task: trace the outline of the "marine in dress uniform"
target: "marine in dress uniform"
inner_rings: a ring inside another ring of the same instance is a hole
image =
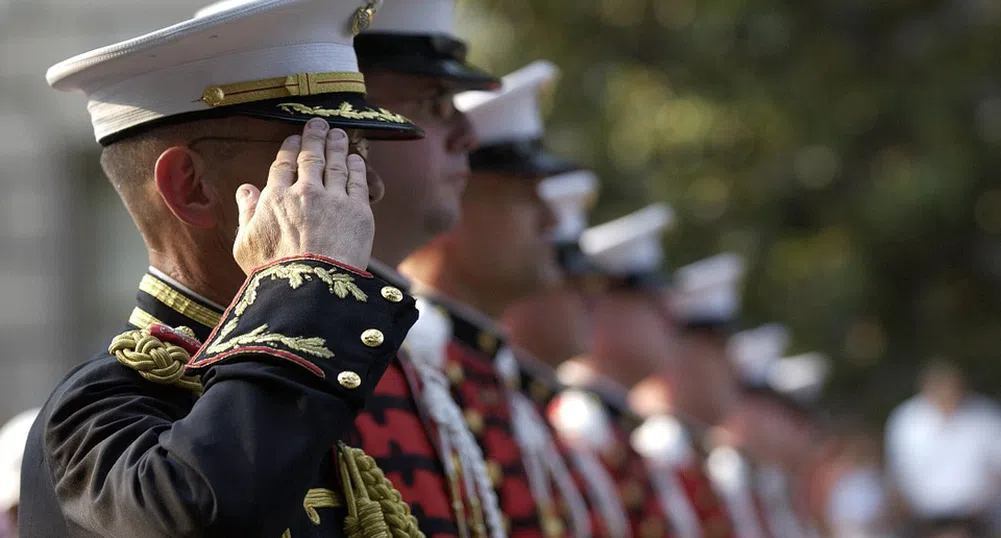
[[[789,339],[784,326],[774,323],[736,334],[732,339],[733,357],[740,372],[744,396],[728,428],[733,431],[739,453],[750,455],[754,462],[750,467],[750,495],[763,521],[762,528],[771,536],[782,538],[816,535],[807,517],[794,500],[794,495],[801,499],[809,496],[806,491],[794,492],[796,485],[790,481],[790,472],[800,471],[790,466],[788,455],[792,451],[812,451],[805,446],[811,443],[811,433],[796,426],[802,420],[811,423],[816,413],[816,403],[825,380],[830,371],[830,360],[822,354],[812,352],[783,358]]]
[[[717,489],[725,499],[736,522],[738,536],[755,537],[774,537],[781,536],[774,524],[771,511],[767,506],[759,484],[761,466],[767,463],[766,454],[756,442],[768,429],[766,424],[756,424],[734,423],[734,419],[748,417],[748,407],[738,404],[719,429],[725,433],[720,436],[709,457],[709,470]],[[733,336],[730,342],[730,357],[734,363],[738,378],[743,387],[760,386],[760,380],[766,378],[770,367],[783,353],[788,344],[789,337],[784,326],[777,324],[770,324],[752,330],[744,331]]]
[[[438,323],[421,302],[421,317],[408,335],[402,351],[388,369],[356,422],[356,444],[374,457],[389,478],[397,485],[427,534],[438,536],[489,535],[496,538],[503,533],[496,500],[485,476],[485,464],[454,401],[441,389],[442,378],[429,353],[440,341]],[[454,36],[455,0],[417,0],[413,1],[371,2],[368,7],[377,11],[374,19],[354,40],[361,71],[367,75],[391,73],[393,78],[376,77],[368,99],[394,94],[393,107],[401,106],[424,131],[454,138],[462,135],[461,121],[451,110],[451,95],[457,91],[492,88],[500,84],[496,78],[465,62],[467,46]],[[383,231],[405,227],[421,229],[415,213],[393,212],[389,198],[401,199],[393,188],[423,183],[422,190],[431,192],[445,177],[421,177],[420,166],[406,157],[411,153],[393,154],[392,159],[403,162],[404,167],[378,160],[375,142],[370,158],[387,184],[387,197],[374,210],[380,233],[376,238],[374,253],[386,252],[385,244],[397,247],[406,242]],[[374,260],[369,270],[406,291],[411,284],[392,268]],[[447,149],[431,138],[418,142],[430,161],[443,157]],[[411,207],[422,205],[419,196],[407,201]],[[227,1],[208,7],[200,13],[212,12]],[[447,150],[450,154],[465,151],[450,144]],[[387,93],[389,83],[404,86]],[[409,244],[404,250],[416,249],[420,244]]]
[[[153,268],[142,280],[128,328],[103,351],[70,372],[45,404],[29,436],[22,467],[21,518],[22,536],[258,536],[423,535],[406,505],[370,456],[343,443],[356,435],[353,424],[418,315],[412,297],[370,273],[315,254],[280,259],[252,271],[225,312],[203,296]],[[70,59],[50,69],[48,79],[56,89],[86,93],[97,140],[108,147],[159,126],[213,118],[248,117],[299,125],[318,115],[356,137],[415,138],[421,130],[399,114],[368,104],[351,43],[352,35],[372,21],[374,5],[336,2],[274,0],[237,4],[143,36]]]
[[[563,439],[573,448],[574,461],[586,484],[611,480],[619,491],[621,500],[616,503],[592,499],[598,524],[607,534],[642,537],[672,535],[677,530],[675,520],[668,514],[654,477],[630,444],[629,436],[641,421],[629,408],[627,391],[631,382],[611,373],[617,371],[644,372],[649,364],[613,342],[623,343],[633,332],[619,332],[620,327],[601,327],[607,318],[594,318],[596,334],[595,343],[583,356],[564,361],[557,369],[558,378],[569,387],[554,398],[549,410],[550,418]],[[660,243],[663,232],[670,224],[674,216],[666,205],[655,204],[620,219],[584,230],[586,219],[578,215],[573,231],[563,236],[565,268],[576,276],[574,282],[593,302],[617,301],[620,296],[631,302],[627,308],[637,307],[651,332],[644,332],[643,342],[660,341],[666,313],[658,295],[665,281],[659,273],[663,259]],[[618,333],[599,348],[597,336]],[[579,251],[572,245],[576,240]]]
[[[443,327],[423,298],[418,304],[421,316],[407,339],[397,367],[391,369],[376,388],[374,396],[358,421],[361,447],[374,456],[388,476],[396,483],[429,534],[500,538],[506,535],[496,495],[487,475],[487,464],[455,400],[450,397],[449,388],[437,363],[442,343],[450,340],[442,334]],[[501,81],[466,61],[467,45],[455,36],[455,0],[394,1],[383,4],[372,24],[354,39],[361,69],[366,74],[384,72],[432,81],[440,88],[433,97],[410,95],[406,106],[421,113],[416,122],[428,121],[427,130],[441,130],[445,124],[449,138],[455,135],[454,123],[464,121],[452,107],[451,98],[455,92],[496,89]],[[411,284],[392,267],[378,266],[373,270],[406,290]],[[414,443],[414,432],[421,428],[430,433],[430,442]],[[376,219],[400,219],[396,215],[376,211]],[[384,173],[388,186],[405,179]],[[411,173],[404,167],[394,167],[394,172]],[[423,110],[429,103],[437,103],[430,112]],[[425,178],[435,183],[448,178]],[[416,250],[421,244],[412,244],[410,250]]]
[[[507,346],[504,335],[479,299],[496,294],[490,290],[506,286],[506,282],[475,279],[467,272],[437,269],[458,267],[463,260],[479,256],[454,237],[476,233],[470,222],[485,213],[509,215],[509,207],[529,207],[533,214],[514,224],[520,226],[529,220],[547,226],[548,210],[535,194],[535,183],[549,175],[575,169],[574,164],[547,153],[541,144],[543,128],[538,106],[539,94],[555,78],[556,68],[547,62],[538,62],[504,77],[498,92],[471,91],[456,96],[456,108],[467,115],[481,145],[470,157],[472,173],[459,225],[414,254],[402,265],[404,273],[414,278],[421,301],[421,323],[436,327],[437,337],[414,343],[407,350],[441,372],[440,381],[430,380],[435,385],[443,382],[449,393],[437,399],[451,398],[458,406],[475,446],[465,448],[478,468],[474,481],[483,481],[479,496],[496,494],[505,529],[511,536],[589,536],[586,506],[536,405],[517,390],[520,379],[514,351]],[[513,260],[525,255],[523,246],[495,241],[505,231],[494,230],[491,236],[495,256]],[[500,182],[508,196],[488,199],[482,192],[486,181]],[[546,230],[526,229],[529,248],[550,246],[537,238]],[[479,293],[455,297],[450,294],[455,289],[478,289]],[[490,207],[474,207],[469,200],[470,192]],[[546,262],[546,251],[540,260],[531,260],[518,271]],[[509,150],[492,160],[482,156],[500,151],[500,145]],[[431,256],[441,263],[432,268],[424,263]],[[515,296],[505,296],[500,303],[512,301]],[[460,449],[466,440],[456,439]],[[488,509],[480,517],[490,519]]]
[[[660,375],[653,375],[634,390],[633,404],[648,418],[633,437],[634,444],[665,482],[663,488],[683,493],[670,496],[672,510],[684,536],[738,536],[742,522],[735,517],[738,513],[713,479],[713,468],[725,468],[732,476],[736,473],[732,458],[712,458],[712,428],[721,422],[732,391],[726,343],[739,309],[738,285],[742,272],[742,263],[734,255],[719,255],[676,270],[672,291],[672,310],[678,322],[677,346]]]

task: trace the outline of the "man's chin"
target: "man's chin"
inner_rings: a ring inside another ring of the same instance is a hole
[[[457,225],[461,216],[461,211],[457,202],[454,205],[442,204],[436,210],[426,213],[424,221],[424,226],[426,234],[431,238],[441,235],[450,231]]]

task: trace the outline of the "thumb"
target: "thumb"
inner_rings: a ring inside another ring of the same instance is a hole
[[[249,184],[243,184],[238,189],[236,193],[236,200],[239,212],[239,225],[242,230],[248,225],[255,213],[260,194],[260,190],[254,186]]]

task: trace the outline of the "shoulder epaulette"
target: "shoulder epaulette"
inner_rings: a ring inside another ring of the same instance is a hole
[[[201,394],[202,386],[198,377],[185,375],[185,367],[200,345],[191,329],[186,327],[171,328],[160,324],[153,324],[146,328],[127,331],[115,337],[108,348],[109,353],[115,357],[119,363],[138,372],[143,378],[154,383],[172,385]]]

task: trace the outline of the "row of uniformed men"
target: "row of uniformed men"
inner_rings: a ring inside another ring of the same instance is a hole
[[[50,69],[49,82],[58,89],[84,91],[98,141],[109,150],[195,121],[207,126],[197,139],[179,141],[188,152],[208,138],[231,140],[240,159],[251,159],[268,137],[212,130],[234,117],[305,126],[304,141],[316,116],[349,133],[352,146],[385,181],[385,199],[372,206],[378,231],[368,272],[303,252],[250,271],[240,291],[224,269],[214,269],[205,243],[179,244],[178,259],[200,271],[180,271],[155,261],[141,282],[129,330],[113,340],[109,350],[71,372],[42,409],[28,439],[22,464],[22,536],[545,536],[702,536],[795,537],[809,532],[792,509],[782,471],[771,472],[770,488],[761,489],[746,453],[755,451],[778,465],[793,438],[774,424],[763,437],[758,415],[734,412],[740,370],[764,408],[802,411],[796,396],[812,393],[825,365],[813,357],[783,359],[773,327],[743,335],[736,363],[730,361],[730,335],[738,313],[741,260],[729,254],[679,269],[671,286],[663,278],[662,233],[672,222],[671,210],[659,204],[589,229],[585,212],[597,193],[595,176],[545,150],[538,95],[556,76],[555,66],[539,61],[499,80],[465,63],[465,45],[454,36],[454,0],[367,2],[352,0],[242,0],[217,3],[178,25],[73,58]],[[193,224],[160,168],[172,147],[153,166],[158,203],[170,208],[157,230]],[[118,187],[150,246],[166,249],[135,209],[134,192]]]

